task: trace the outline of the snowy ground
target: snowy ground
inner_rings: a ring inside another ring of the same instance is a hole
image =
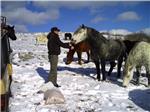
[[[58,79],[58,83],[63,87],[59,88],[65,97],[65,104],[49,105],[45,105],[43,98],[43,94],[37,92],[41,89],[39,88],[44,85],[46,80],[48,76],[50,66],[48,60],[47,49],[47,45],[36,45],[35,39],[35,35],[30,34],[26,35],[21,34],[23,35],[18,35],[18,40],[14,41],[11,41],[11,45],[14,51],[13,54],[13,67],[14,71],[13,76],[12,90],[13,96],[10,100],[10,112],[148,112],[150,109],[150,90],[142,84],[140,86],[136,86],[132,84],[127,88],[121,87],[122,79],[118,80],[115,78],[116,74],[116,68],[113,72],[112,76],[108,78],[108,82],[99,82],[95,80],[96,76],[96,72],[94,64],[91,62],[86,64],[80,65],[77,64],[77,61],[72,62],[70,65],[65,65],[65,60],[68,49],[62,49],[61,55],[59,56]],[[146,78],[142,78],[143,82],[146,83]],[[86,59],[86,54],[83,54],[84,59]],[[75,54],[75,58],[77,57]]]

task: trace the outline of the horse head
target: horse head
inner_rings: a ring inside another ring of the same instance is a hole
[[[93,28],[88,27],[83,24],[74,32],[72,39],[72,43],[77,44],[83,41],[90,39],[90,40],[93,39],[95,40],[96,39],[100,37],[103,39],[104,38],[103,35],[98,32],[98,31]]]
[[[87,33],[88,28],[82,24],[83,25],[79,27],[74,33],[72,39],[72,43],[77,44],[85,40],[86,40],[87,36],[88,31]]]
[[[65,64],[67,64],[67,65],[71,63],[73,60],[73,56],[75,52],[75,49],[69,49],[69,52],[68,50],[66,60]],[[74,46],[75,48],[75,45]]]
[[[15,34],[14,26],[10,26],[8,25],[3,28],[6,32],[6,35],[12,39],[12,40],[16,40],[17,38]]]

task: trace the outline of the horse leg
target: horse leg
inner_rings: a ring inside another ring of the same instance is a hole
[[[108,74],[108,76],[110,76],[113,70],[113,69],[116,65],[115,61],[111,61],[110,64],[110,68]]]
[[[105,69],[105,60],[101,59],[101,63],[102,75],[103,76],[102,79],[104,82],[106,80]]]
[[[118,63],[117,68],[117,78],[120,78],[121,76],[121,69],[123,61],[123,56],[124,55],[120,56],[117,63]]]
[[[97,78],[99,82],[100,80],[100,70],[99,61],[97,60],[98,61],[94,60],[95,66],[96,66],[97,74]]]
[[[136,84],[139,85],[140,83],[140,79],[139,81],[141,73],[141,68],[140,67],[136,67]]]
[[[150,71],[146,70],[146,75],[148,79],[148,86],[150,89]]]
[[[9,76],[10,81],[9,86],[9,96],[12,97],[11,86],[12,80],[12,76]]]
[[[87,61],[84,63],[88,63],[90,58],[90,54],[88,50],[86,53],[87,53]]]
[[[78,62],[81,66],[82,64],[81,59],[81,55],[82,53],[78,51],[77,52],[78,58]]]
[[[89,63],[90,58],[90,54],[88,50],[87,52],[87,56],[88,56],[87,60]]]

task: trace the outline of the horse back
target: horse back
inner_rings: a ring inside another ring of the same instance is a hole
[[[127,57],[127,62],[130,63],[140,66],[144,66],[148,69],[150,70],[150,44],[147,42],[140,42],[136,44],[130,52],[128,58]]]
[[[106,53],[106,57],[105,55],[106,59],[111,60],[115,60],[119,58],[120,56],[125,54],[125,47],[122,41],[120,40],[109,40],[105,49],[107,50]]]
[[[82,52],[86,52],[90,50],[90,45],[86,42],[82,42],[74,46],[76,51]]]
[[[125,46],[123,42],[121,40],[115,39],[117,40],[109,40],[109,46],[110,50],[124,51],[125,50]]]

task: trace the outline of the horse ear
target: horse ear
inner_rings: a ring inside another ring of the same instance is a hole
[[[85,28],[85,25],[83,23],[81,27],[84,28]]]

